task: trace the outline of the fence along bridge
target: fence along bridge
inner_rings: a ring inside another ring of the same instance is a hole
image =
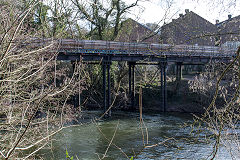
[[[131,100],[131,108],[134,109],[135,105],[135,77],[134,75],[135,65],[142,64],[149,64],[149,62],[153,62],[158,65],[159,65],[161,69],[162,111],[166,111],[167,100],[166,79],[166,69],[168,63],[176,63],[176,80],[180,81],[182,73],[182,65],[189,64],[204,64],[208,63],[212,61],[221,62],[229,62],[235,55],[235,49],[231,49],[224,47],[209,46],[187,45],[154,44],[144,43],[139,43],[117,42],[111,41],[89,40],[84,40],[62,39],[63,40],[56,40],[59,45],[58,56],[58,60],[83,61],[100,61],[102,65],[103,83],[103,91],[104,97],[103,101],[104,111],[108,111],[106,115],[111,116],[111,110],[108,110],[111,104],[110,74],[110,66],[112,61],[127,61],[129,66],[129,97]]]

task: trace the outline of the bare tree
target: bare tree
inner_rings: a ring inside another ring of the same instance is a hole
[[[87,20],[91,25],[90,37],[95,35],[97,36],[93,39],[106,40],[113,40],[116,38],[121,27],[121,23],[124,19],[125,14],[132,8],[136,7],[139,4],[137,3],[141,0],[137,0],[133,3],[129,5],[127,5],[121,0],[114,0],[106,1],[92,0],[89,2],[85,2],[77,0],[71,0],[75,6],[76,7],[77,7],[79,13],[83,15],[83,18]]]
[[[39,5],[39,1],[30,1],[24,8],[24,10],[19,9],[18,5],[22,5],[20,1],[13,3],[13,1],[0,1],[0,8],[1,13],[0,18],[0,45],[1,43],[0,52],[0,113],[1,120],[0,123],[0,155],[1,159],[28,158],[32,156],[39,150],[47,146],[50,141],[52,136],[62,129],[65,122],[75,118],[73,113],[77,112],[71,106],[66,103],[70,96],[82,90],[82,88],[78,89],[84,82],[84,75],[79,78],[83,68],[82,64],[77,65],[72,75],[67,76],[66,73],[71,73],[68,67],[64,67],[60,62],[56,62],[59,43],[52,39],[41,39],[33,37],[33,32],[27,33],[26,31],[27,23],[26,19],[31,14],[35,7]],[[76,90],[71,89],[76,87]]]

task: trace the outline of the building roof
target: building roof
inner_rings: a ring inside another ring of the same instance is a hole
[[[180,17],[177,19],[173,19],[171,23],[164,25],[161,30],[161,36],[163,43],[178,44],[190,44],[207,45],[211,46],[215,45],[215,36],[210,36],[215,34],[217,30],[217,27],[213,24],[192,11],[186,10],[185,9],[186,13],[184,15],[180,13]]]
[[[218,28],[219,38],[220,44],[223,44],[229,41],[240,41],[240,15],[232,18],[231,15],[229,15],[227,20],[224,21],[216,24],[216,25]]]
[[[133,42],[138,42],[155,43],[159,43],[159,41],[160,37],[154,32],[149,28],[146,26],[130,18],[123,22],[122,23],[122,27],[116,39],[115,39],[116,41]]]
[[[171,23],[166,24],[161,27],[161,33],[160,35],[152,30],[148,27],[130,18],[123,22],[122,23],[122,27],[115,41],[134,42],[160,43],[177,45],[181,44],[194,45],[204,45],[211,46],[223,44],[230,41],[240,41],[240,15],[233,18],[229,15],[227,20],[213,24],[197,14],[189,10],[185,10],[186,14],[180,14],[178,19],[173,19]]]

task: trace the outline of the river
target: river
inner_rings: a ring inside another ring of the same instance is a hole
[[[67,128],[55,136],[52,145],[52,151],[46,150],[38,154],[43,154],[44,159],[49,159],[64,160],[66,156],[66,148],[70,156],[74,156],[75,160],[77,156],[81,160],[97,160],[105,154],[107,160],[118,160],[127,159],[126,154],[129,158],[134,155],[134,160],[177,159],[209,159],[212,151],[213,150],[214,140],[206,137],[207,133],[203,134],[203,133],[198,134],[193,130],[191,135],[192,127],[189,125],[193,123],[193,117],[191,114],[175,113],[147,113],[143,115],[144,123],[147,129],[148,136],[146,136],[146,130],[143,124],[143,129],[141,129],[139,118],[139,114],[128,112],[116,112],[110,119],[84,124],[80,126]],[[221,147],[216,159],[231,159],[231,156],[225,147]],[[91,114],[97,115],[100,113],[92,110]],[[112,144],[108,148],[110,140],[112,140]],[[143,133],[145,134],[143,143]],[[144,146],[150,146],[145,149]],[[106,140],[107,137],[109,141]]]

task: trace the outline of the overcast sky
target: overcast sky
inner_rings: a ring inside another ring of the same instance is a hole
[[[168,5],[171,4],[171,10],[168,12],[167,17],[169,22],[173,18],[178,18],[180,13],[185,13],[185,9],[188,9],[198,14],[209,21],[215,24],[215,23],[217,19],[221,21],[226,20],[229,14],[236,16],[240,15],[240,0],[149,0],[149,2],[142,2],[138,4],[141,6],[141,9],[136,9],[133,11],[134,15],[129,15],[130,17],[135,18],[137,17],[138,21],[142,23],[152,23],[157,22],[161,20],[166,11],[165,11]],[[135,0],[124,0],[127,2],[125,3],[130,3],[134,1]],[[167,3],[167,2],[171,2],[172,3]]]

